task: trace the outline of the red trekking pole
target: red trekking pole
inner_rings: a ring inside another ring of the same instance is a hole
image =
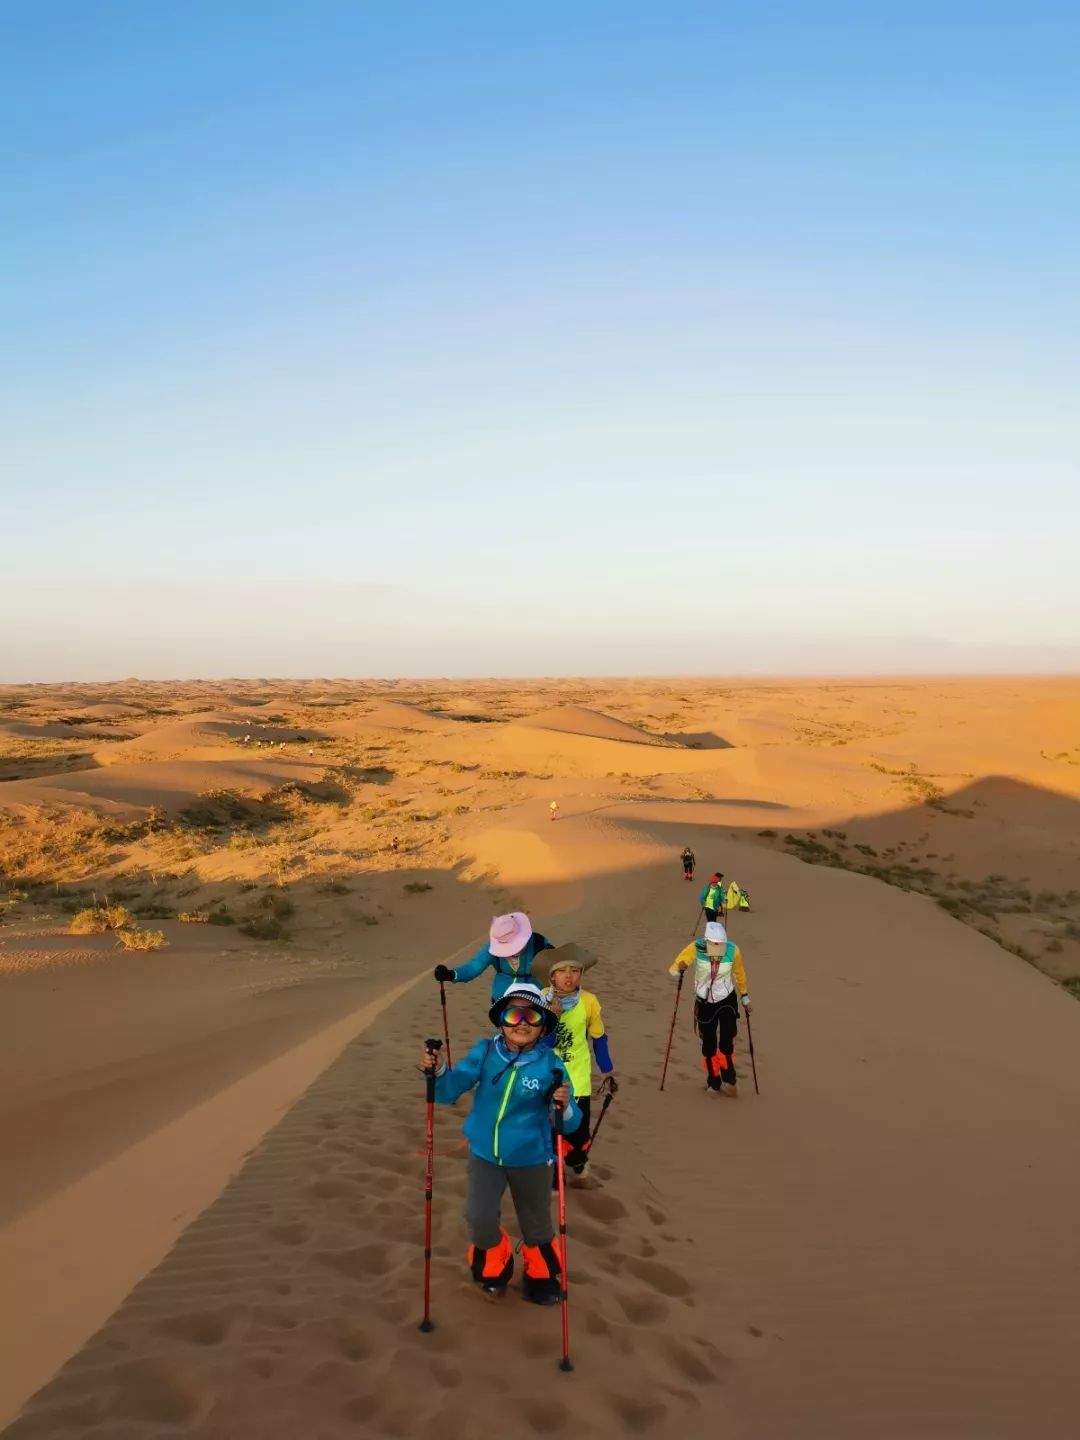
[[[447,1006],[444,983],[441,980],[439,983],[444,1033],[447,1055],[447,1062],[448,1068],[452,1069],[452,1060],[448,1025]]]
[[[678,1010],[681,994],[681,990],[686,970],[681,970],[678,978],[676,994],[671,1025],[659,1088],[662,1092],[664,1087]]]
[[[426,1334],[434,1329],[434,1323],[430,1317],[430,1278],[432,1247],[432,1208],[434,1161],[434,1112],[436,1069],[439,1050],[442,1046],[443,1041],[428,1038],[425,1042],[430,1061],[424,1068],[426,1092],[426,1162],[425,1195],[424,1278],[424,1314],[418,1328]]]
[[[556,1108],[558,1117],[556,1151],[561,1282],[560,1299],[562,1330],[562,1355],[559,1366],[561,1371],[570,1373],[574,1368],[569,1355],[568,1283],[565,1170],[562,1140],[564,1129],[564,1108],[559,1104]]]

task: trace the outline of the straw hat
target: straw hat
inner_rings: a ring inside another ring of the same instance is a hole
[[[570,942],[558,947],[543,950],[534,957],[532,965],[533,978],[543,987],[550,985],[553,971],[567,966],[579,968],[584,972],[599,962],[598,958],[575,942]]]

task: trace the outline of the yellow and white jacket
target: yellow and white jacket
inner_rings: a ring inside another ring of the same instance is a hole
[[[740,949],[734,941],[728,940],[723,954],[715,957],[708,956],[704,939],[698,939],[687,945],[677,956],[668,970],[674,976],[694,964],[693,980],[696,996],[707,1003],[717,1003],[733,993],[737,989],[745,1004],[748,999],[748,982]]]

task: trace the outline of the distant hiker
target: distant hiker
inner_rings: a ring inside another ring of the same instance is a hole
[[[557,801],[552,800],[549,807],[551,821],[555,821],[557,817],[559,807]]]
[[[575,1131],[582,1120],[557,1054],[540,1041],[554,1031],[558,1018],[534,984],[517,984],[492,1005],[489,1017],[498,1034],[477,1042],[452,1070],[444,1066],[436,1071],[435,1100],[449,1105],[469,1090],[475,1090],[472,1109],[463,1126],[469,1147],[465,1217],[470,1239],[467,1257],[474,1281],[486,1297],[496,1300],[504,1294],[513,1272],[513,1250],[500,1216],[503,1194],[508,1184],[521,1232],[525,1298],[540,1305],[557,1304],[560,1297],[561,1252],[551,1219],[551,1176],[554,1158],[550,1103],[564,1105],[564,1125]],[[435,1053],[423,1047],[423,1066],[431,1067]]]
[[[719,872],[714,872],[711,876],[709,881],[703,888],[699,896],[699,904],[704,910],[707,922],[715,922],[724,907],[725,899],[725,891],[723,883],[723,875]]]
[[[681,951],[668,971],[674,977],[693,963],[693,981],[695,992],[695,1025],[699,1035],[707,1084],[711,1091],[737,1097],[737,1078],[734,1061],[734,1045],[737,1032],[740,996],[747,1013],[751,1008],[745,969],[740,949],[727,935],[724,926],[717,920],[706,925],[704,938],[693,941]]]
[[[684,876],[685,880],[692,881],[696,867],[696,858],[691,848],[688,846],[682,850],[681,858]]]
[[[613,1093],[618,1089],[598,997],[593,992],[581,988],[583,973],[597,963],[597,958],[573,942],[546,951],[534,961],[534,977],[543,988],[543,998],[559,1016],[558,1025],[549,1043],[562,1063],[568,1076],[581,1117],[580,1125],[575,1129],[565,1129],[563,1143],[565,1164],[572,1177],[568,1184],[583,1183],[587,1177],[592,1083],[592,1055],[589,1048],[590,1039],[597,1064],[603,1076],[602,1088]]]
[[[749,892],[736,881],[732,880],[728,883],[725,896],[724,908],[726,913],[738,910],[748,911],[751,909]]]
[[[397,836],[395,836],[391,839],[390,848],[392,852],[397,853],[399,850],[399,840]]]
[[[493,1001],[499,999],[510,986],[531,976],[534,955],[552,945],[540,932],[534,932],[528,916],[522,912],[511,912],[493,918],[489,933],[489,942],[469,960],[453,969],[441,964],[435,968],[434,977],[438,983],[466,983],[476,978],[488,967],[494,967],[491,996]]]

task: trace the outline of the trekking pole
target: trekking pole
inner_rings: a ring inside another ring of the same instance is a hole
[[[612,1101],[613,1095],[609,1090],[604,1098],[600,1113],[589,1139],[590,1159],[592,1148],[604,1117]]]
[[[681,970],[678,979],[672,1019],[659,1088],[662,1092],[664,1087],[678,1010],[685,970]]]
[[[692,941],[696,936],[698,927],[700,923],[701,917],[704,912],[704,907],[702,906],[699,910],[690,938]]]
[[[743,1006],[743,1013],[747,1028],[748,1045],[756,1094],[760,1094],[757,1075],[749,1011]]]
[[[425,1194],[424,1277],[424,1314],[418,1328],[426,1334],[434,1329],[434,1323],[430,1317],[430,1280],[432,1245],[432,1208],[434,1161],[434,1112],[436,1069],[439,1051],[443,1042],[436,1038],[429,1038],[424,1042],[430,1058],[424,1069],[426,1092],[426,1161]]]
[[[439,984],[446,1051],[448,1068],[452,1069],[452,1061],[449,1032],[448,1027],[447,1006],[444,982],[440,981]]]
[[[562,1355],[559,1365],[560,1371],[569,1372],[574,1369],[569,1354],[568,1283],[565,1167],[562,1141],[565,1123],[564,1106],[556,1105],[557,1129],[556,1158],[560,1247],[560,1266],[561,1276],[560,1299],[562,1334]]]

